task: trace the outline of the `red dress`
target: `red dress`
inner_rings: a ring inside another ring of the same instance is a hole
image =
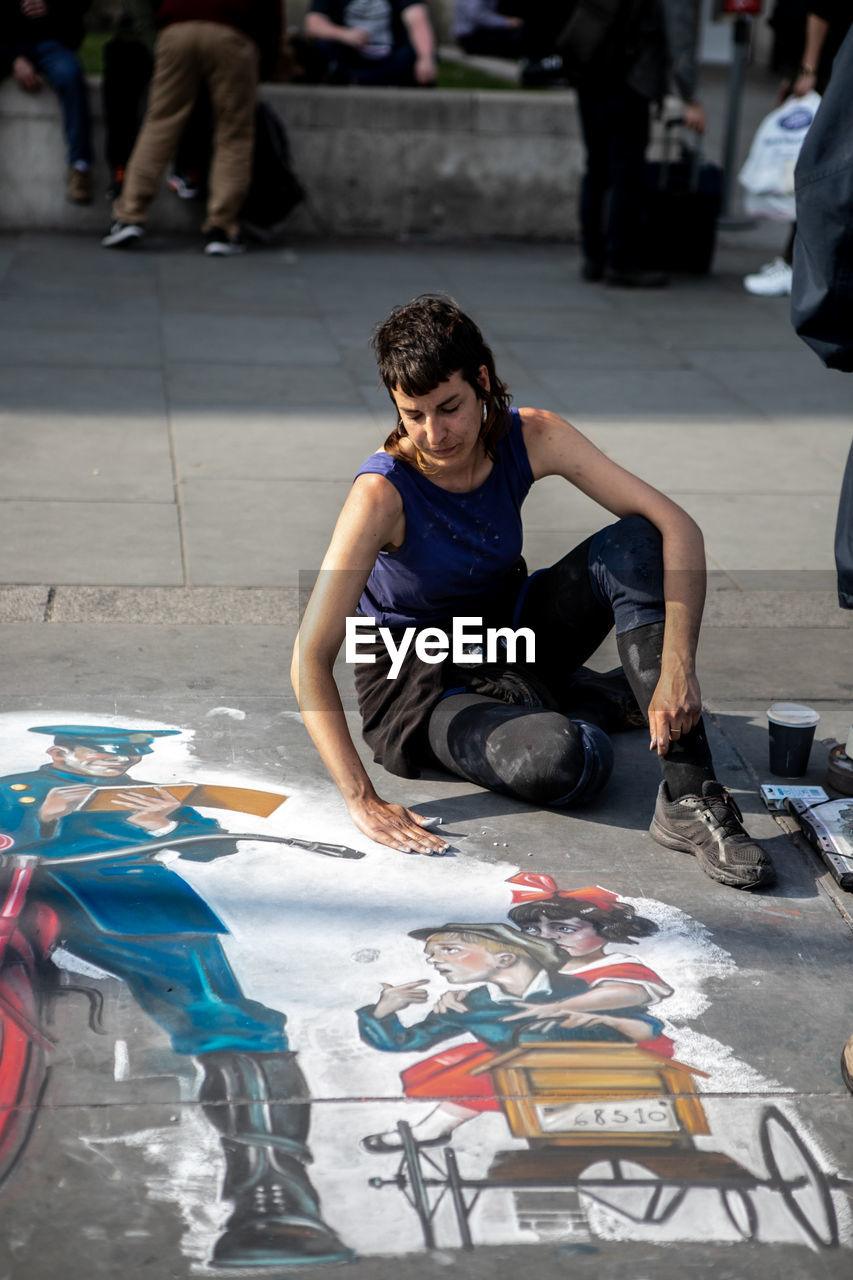
[[[500,1107],[489,1071],[472,1076],[473,1069],[484,1065],[498,1055],[479,1040],[451,1047],[414,1064],[400,1074],[406,1096],[456,1102],[474,1111],[498,1111]],[[652,1003],[672,995],[672,988],[649,967],[631,958],[612,955],[603,957],[583,968],[572,970],[572,976],[582,978],[592,988],[608,980],[634,984],[649,994]],[[638,1048],[666,1057],[673,1057],[674,1045],[670,1038],[661,1034],[646,1041],[638,1042]]]

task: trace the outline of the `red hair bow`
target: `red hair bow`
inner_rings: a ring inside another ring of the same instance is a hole
[[[520,885],[524,887],[512,891],[512,905],[554,897],[563,897],[576,899],[588,902],[605,911],[610,910],[619,900],[618,895],[600,886],[591,886],[571,891],[559,890],[555,882],[549,875],[523,872],[507,879],[507,883]]]

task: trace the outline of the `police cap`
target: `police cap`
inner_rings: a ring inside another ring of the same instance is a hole
[[[152,744],[156,738],[179,734],[181,730],[142,730],[73,724],[31,727],[29,731],[54,736],[56,746],[84,746],[107,754],[141,756],[152,753]]]

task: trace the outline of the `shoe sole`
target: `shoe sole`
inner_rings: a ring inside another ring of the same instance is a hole
[[[245,252],[245,248],[225,247],[218,245],[206,245],[203,252],[208,256],[239,256]]]
[[[654,816],[648,830],[656,842],[667,848],[683,852],[696,857],[704,873],[710,878],[728,887],[748,890],[767,886],[775,882],[776,874],[771,866],[757,868],[755,878],[747,881],[731,872],[712,863],[687,840],[677,837],[660,825]]]
[[[136,232],[138,233],[126,234],[118,238],[114,238],[109,236],[103,238],[101,242],[102,247],[122,249],[133,248],[142,238],[142,232]]]

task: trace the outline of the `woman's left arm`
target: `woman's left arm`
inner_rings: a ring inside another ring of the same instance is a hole
[[[704,543],[699,527],[685,511],[660,492],[604,455],[594,444],[558,415],[534,409],[521,409],[525,443],[535,480],[551,474],[563,477],[616,516],[641,515],[655,525],[662,537],[666,617],[660,678],[649,707],[650,747],[662,755],[669,749],[671,728],[686,734],[701,717],[701,694],[694,666],[706,586]]]

